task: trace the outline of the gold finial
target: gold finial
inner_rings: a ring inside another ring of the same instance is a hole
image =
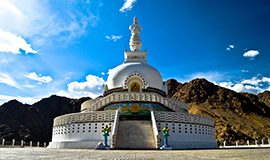
[[[111,132],[111,127],[107,127],[109,126],[107,124],[106,127],[102,129],[104,133],[106,131]]]
[[[170,130],[167,126],[166,124],[165,127],[161,130],[166,131],[170,131]]]
[[[138,24],[138,22],[137,17],[134,17],[134,24]]]

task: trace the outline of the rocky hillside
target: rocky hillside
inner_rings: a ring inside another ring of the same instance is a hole
[[[32,105],[23,104],[15,100],[10,101],[0,106],[0,139],[4,138],[9,141],[12,139],[20,140],[26,135],[28,136],[28,140],[44,142],[50,143],[51,139],[53,120],[56,116],[62,115],[68,113],[79,112],[80,110],[81,103],[91,98],[71,99],[52,95],[51,97],[42,99],[42,100]]]
[[[169,93],[168,95],[169,97],[183,101],[187,103],[189,108],[189,112],[193,114],[198,114],[207,116],[213,118],[215,122],[215,130],[216,140],[222,141],[226,140],[230,144],[234,144],[237,140],[242,144],[246,143],[246,139],[254,142],[254,140],[257,136],[255,135],[256,131],[261,140],[262,139],[267,140],[270,136],[270,92],[266,91],[257,95],[246,93],[238,93],[211,83],[204,79],[196,79],[191,81],[187,83],[182,84],[173,79],[167,81]]]

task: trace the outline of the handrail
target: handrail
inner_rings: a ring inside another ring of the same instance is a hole
[[[104,107],[104,106],[114,102],[132,101],[136,101],[155,102],[160,103],[173,110],[177,112],[181,112],[186,113],[188,112],[188,109],[187,104],[181,101],[164,97],[156,93],[150,92],[120,92],[122,93],[117,92],[115,93],[113,93],[105,97],[94,103],[89,107],[84,108],[84,106],[81,107],[85,109],[83,109],[82,112],[88,112],[95,111]]]
[[[151,111],[151,116],[152,126],[154,137],[155,142],[156,146],[156,149],[159,149],[160,145],[160,138],[159,133],[157,127],[155,116],[153,111]]]
[[[92,106],[93,104],[103,98],[97,98],[95,99],[91,99],[86,101],[81,104],[81,111],[88,107]]]
[[[186,109],[187,113],[188,111],[188,107],[186,103],[178,100],[166,97],[163,98],[165,98],[171,102],[178,106],[183,106],[183,109]],[[184,106],[185,106],[185,107],[184,108]]]
[[[112,134],[111,144],[111,148],[115,148],[115,146],[117,135],[118,124],[119,116],[119,112],[117,109],[115,116],[113,127]]]
[[[115,117],[115,111],[106,111],[100,112],[96,111],[96,112],[76,113],[68,114],[56,117],[55,119],[54,117],[54,122],[53,126],[66,125],[66,124],[79,123],[97,122],[110,122],[114,121]]]
[[[159,112],[154,112],[155,118],[157,122],[170,122],[190,123],[194,124],[205,125],[209,126],[214,127],[214,120],[211,118],[201,115],[192,114],[186,113],[181,113],[169,112],[157,111]]]

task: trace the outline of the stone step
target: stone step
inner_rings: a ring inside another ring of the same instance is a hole
[[[147,120],[133,121],[135,120],[128,120],[126,121],[119,121],[117,133],[116,144],[116,148],[139,149],[155,149],[155,144],[151,121]]]

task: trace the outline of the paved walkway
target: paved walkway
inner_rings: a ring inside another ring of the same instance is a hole
[[[50,149],[33,147],[19,148],[5,148],[1,147],[0,150],[0,159],[25,159],[29,160],[52,159],[56,160],[69,159],[75,160],[79,159],[83,160],[92,159],[98,160],[129,159],[135,160],[136,159],[149,159],[147,160],[156,159],[186,159],[184,160],[193,159],[240,159],[250,159],[254,160],[263,159],[270,159],[270,148],[246,149],[222,149],[200,150],[174,150],[170,151],[154,150],[103,150],[95,151],[97,150],[77,149]]]

